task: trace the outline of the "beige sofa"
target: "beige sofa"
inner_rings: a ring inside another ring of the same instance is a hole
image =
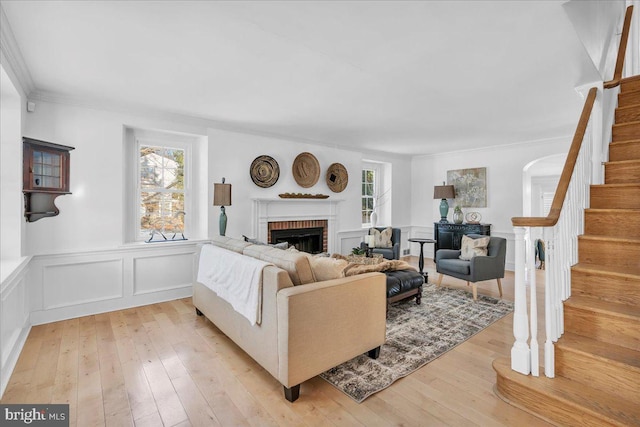
[[[291,252],[262,245],[254,245],[238,239],[219,236],[211,241],[215,246],[273,263],[263,269],[262,319],[260,324],[253,325],[213,291],[201,283],[194,282],[193,302],[199,315],[204,315],[284,386],[285,397],[292,402],[298,398],[301,383],[360,354],[367,353],[370,357],[377,358],[386,333],[386,276],[381,273],[371,273],[317,282],[308,257],[301,253]]]

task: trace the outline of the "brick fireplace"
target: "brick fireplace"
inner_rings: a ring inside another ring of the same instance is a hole
[[[251,235],[256,236],[259,240],[272,242],[272,231],[289,229],[293,230],[317,228],[322,227],[322,249],[317,251],[334,253],[340,251],[339,242],[337,242],[337,233],[340,228],[338,206],[343,200],[330,198],[326,199],[276,199],[258,198],[253,200],[253,214],[254,222]]]

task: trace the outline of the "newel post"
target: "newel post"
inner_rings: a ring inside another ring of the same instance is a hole
[[[525,273],[525,264],[526,260],[525,247],[525,229],[522,227],[515,227],[515,297],[513,323],[513,328],[515,340],[514,344],[511,350],[511,368],[515,371],[527,375],[531,372],[530,350],[527,342],[529,335],[526,294]]]

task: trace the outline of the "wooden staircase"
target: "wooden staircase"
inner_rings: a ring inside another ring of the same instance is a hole
[[[572,295],[564,304],[565,333],[555,345],[555,378],[526,376],[510,370],[510,359],[498,359],[493,363],[497,374],[496,390],[504,399],[517,406],[558,425],[585,426],[640,426],[640,76],[622,80],[612,139],[609,148],[609,161],[605,165],[605,184],[591,186],[590,208],[585,210],[585,232],[578,239],[578,264],[572,267]]]

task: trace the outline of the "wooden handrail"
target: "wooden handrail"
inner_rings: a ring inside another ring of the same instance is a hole
[[[633,9],[633,5],[629,5],[626,10],[622,34],[621,36],[613,79],[609,81],[603,83],[604,88],[611,88],[615,87],[619,85],[622,78],[622,68],[623,68],[626,51],[627,42],[630,28],[631,20]]]
[[[591,113],[597,94],[597,88],[593,87],[589,91],[572,141],[554,197],[549,214],[545,217],[514,217],[511,219],[513,227],[547,227],[554,226],[558,221],[577,159],[580,151]]]

